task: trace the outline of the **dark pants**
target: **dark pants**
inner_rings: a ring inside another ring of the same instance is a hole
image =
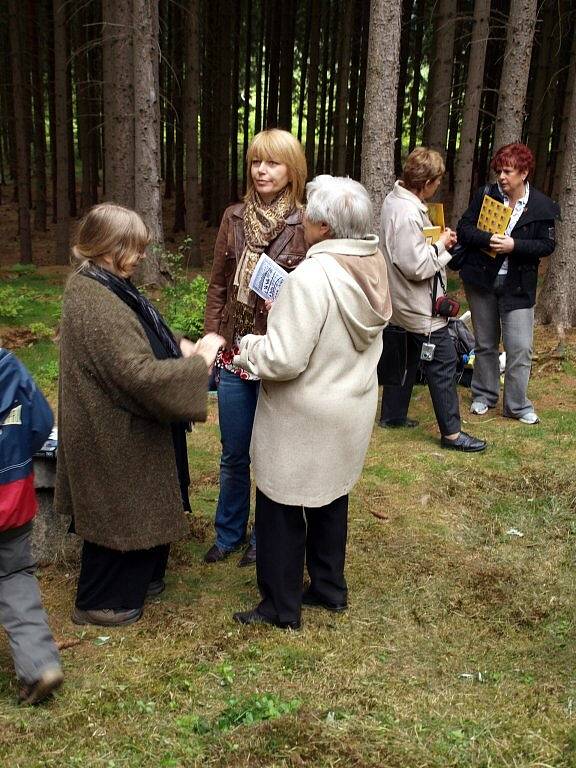
[[[347,598],[347,587],[344,575],[347,529],[348,495],[343,496],[324,506],[315,508],[280,504],[272,500],[257,489],[256,496],[257,576],[258,584],[262,597],[258,610],[267,617],[282,622],[300,621],[305,560],[311,583],[310,590],[329,603],[345,603]]]
[[[150,583],[164,578],[170,548],[168,544],[145,550],[122,552],[84,541],[82,552],[81,566],[77,589],[76,606],[82,610],[97,610],[104,609],[125,610],[143,607],[147,591]]]
[[[436,345],[434,358],[431,362],[420,361],[422,344],[428,340],[428,336],[407,332],[407,370],[405,382],[402,386],[383,386],[381,421],[402,420],[406,418],[411,397],[419,365],[423,367],[440,431],[443,436],[454,434],[460,431],[461,425],[455,375],[456,377],[457,358],[454,344],[446,326],[432,333],[430,341]]]

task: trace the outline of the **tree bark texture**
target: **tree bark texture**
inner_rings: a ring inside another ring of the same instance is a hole
[[[106,195],[107,200],[133,208],[135,204],[134,169],[135,158],[134,107],[134,62],[133,39],[133,0],[102,0],[103,16],[103,49],[105,157]],[[150,21],[143,18],[141,23],[148,26]],[[137,56],[145,56],[145,51],[138,51]]]
[[[401,18],[401,4],[392,0],[373,0],[370,9],[370,27],[368,49],[368,64],[366,88],[366,104],[362,144],[362,182],[370,195],[374,208],[374,224],[377,226],[384,197],[391,189],[395,181],[394,166],[394,149],[396,114],[389,106],[396,104],[398,79]]]
[[[134,198],[135,208],[151,231],[152,243],[157,246],[163,243],[163,229],[160,184],[159,132],[160,128],[159,94],[158,47],[158,5],[156,0],[133,0],[134,18],[140,22],[134,25],[133,56],[134,112]],[[147,258],[141,261],[136,279],[141,283],[158,282],[160,277],[158,248],[149,247]]]
[[[188,240],[185,251],[185,267],[201,266],[202,262],[199,233],[201,210],[198,159],[198,128],[200,81],[199,20],[199,0],[190,0],[185,16],[186,66],[184,89],[184,125],[186,156],[186,185],[185,189],[186,199],[186,235]]]
[[[477,136],[483,83],[487,41],[489,32],[490,0],[476,0],[474,8],[473,26],[469,49],[469,58],[460,137],[460,145],[456,162],[455,187],[452,210],[452,221],[457,222],[468,206]]]
[[[27,137],[24,92],[23,63],[19,25],[20,17],[24,6],[16,0],[9,0],[9,27],[12,68],[14,109],[16,140],[17,170],[17,190],[20,248],[20,260],[22,264],[32,263],[32,248],[29,205],[30,189],[30,182],[27,159]]]
[[[55,103],[56,139],[57,195],[56,254],[56,261],[60,264],[66,264],[69,260],[70,216],[69,197],[69,158],[68,135],[68,117],[66,43],[66,0],[53,0],[54,31],[55,73]]]
[[[424,144],[438,151],[444,156],[445,152],[451,101],[452,79],[454,56],[455,23],[457,7],[456,0],[439,0],[438,9],[434,17],[434,57],[431,63],[426,108],[426,117],[424,133]]]
[[[563,219],[557,228],[558,237],[556,249],[550,258],[543,286],[537,308],[537,319],[543,323],[553,323],[557,328],[560,338],[563,339],[565,329],[576,324],[576,303],[574,299],[576,292],[576,261],[574,247],[576,240],[576,87],[571,94],[568,114],[567,141],[564,156],[561,193],[559,199]],[[572,69],[576,69],[576,59],[572,60]]]
[[[42,76],[43,68],[42,56],[45,50],[44,30],[45,22],[43,8],[35,13],[33,3],[29,0],[28,5],[28,17],[31,64],[33,106],[34,114],[34,161],[35,189],[34,202],[35,206],[34,223],[34,228],[39,231],[45,231],[47,227],[47,208],[46,193],[47,187],[46,164],[46,141],[44,92]]]
[[[335,117],[334,122],[334,154],[333,171],[335,175],[341,176],[345,174],[346,166],[346,142],[348,110],[351,44],[351,31],[353,27],[353,0],[344,0],[340,18],[340,33],[338,37],[338,64]]]
[[[311,0],[310,36],[309,45],[310,54],[308,70],[307,108],[306,113],[307,117],[305,149],[309,177],[313,175],[315,152],[317,116],[318,84],[320,48],[320,24],[321,0]]]
[[[537,10],[537,0],[511,0],[508,24],[506,49],[501,76],[493,147],[494,151],[504,145],[521,140],[525,114],[525,104]]]

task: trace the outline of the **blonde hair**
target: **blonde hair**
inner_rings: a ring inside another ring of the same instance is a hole
[[[104,202],[92,207],[79,223],[74,244],[72,248],[72,253],[80,268],[88,262],[101,263],[104,257],[108,256],[112,257],[114,270],[124,278],[130,275],[131,269],[140,259],[151,239],[150,231],[141,218],[135,211],[113,203]]]
[[[443,176],[445,169],[445,165],[441,155],[435,150],[424,147],[417,147],[408,155],[403,168],[402,179],[406,188],[412,190],[419,192],[423,189],[427,181],[434,181]]]
[[[251,174],[251,163],[256,159],[272,161],[285,164],[288,170],[289,186],[293,207],[301,207],[303,200],[307,174],[307,165],[304,150],[300,142],[290,132],[277,128],[273,128],[262,131],[255,135],[250,144],[246,154],[247,172],[247,190],[245,199],[250,199],[254,193],[254,186]]]

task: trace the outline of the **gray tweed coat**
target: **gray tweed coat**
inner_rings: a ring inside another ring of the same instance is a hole
[[[58,407],[59,443],[55,504],[57,512],[73,516],[76,533],[88,541],[121,551],[149,548],[174,541],[186,535],[188,528],[182,506],[169,422],[184,420],[204,421],[206,417],[208,371],[202,357],[156,360],[136,314],[106,287],[78,273],[69,278],[64,294],[61,330],[59,402]]]

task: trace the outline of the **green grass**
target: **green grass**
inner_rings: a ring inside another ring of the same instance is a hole
[[[204,566],[200,558],[212,541],[212,524],[218,489],[219,438],[215,398],[210,399],[208,424],[198,425],[189,437],[192,483],[191,537],[173,548],[166,592],[148,605],[143,621],[121,630],[76,627],[70,620],[77,567],[53,566],[40,570],[41,588],[57,639],[78,642],[62,651],[67,681],[53,702],[34,709],[17,709],[8,646],[0,641],[0,761],[14,768],[77,766],[112,768],[216,766],[425,768],[576,767],[576,620],[575,599],[576,527],[576,441],[575,377],[561,365],[533,376],[530,392],[543,422],[533,429],[503,418],[496,411],[481,419],[467,415],[468,392],[461,390],[464,428],[489,440],[486,455],[464,455],[440,450],[427,390],[417,387],[410,412],[421,424],[410,431],[374,429],[364,474],[351,496],[347,569],[351,606],[343,616],[306,608],[302,632],[288,633],[264,627],[241,627],[230,621],[232,612],[252,606],[258,599],[254,570],[237,569],[235,556],[216,566]],[[37,374],[53,360],[51,342],[43,341],[17,351]]]

